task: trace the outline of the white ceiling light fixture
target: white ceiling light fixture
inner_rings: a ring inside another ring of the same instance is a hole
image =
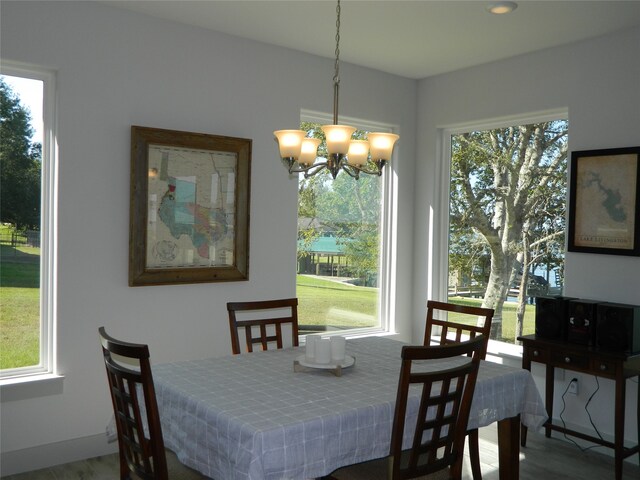
[[[280,156],[288,167],[289,173],[303,173],[307,178],[319,173],[324,170],[328,170],[335,179],[340,171],[344,171],[353,178],[358,179],[361,173],[380,176],[386,163],[391,160],[394,144],[399,138],[397,134],[374,132],[368,133],[368,140],[353,140],[352,136],[357,128],[338,124],[339,72],[340,11],[340,0],[338,0],[336,10],[336,32],[335,71],[333,79],[334,94],[333,111],[333,124],[320,127],[325,135],[328,154],[326,159],[317,156],[317,150],[322,140],[307,137],[307,132],[300,130],[277,130],[274,134],[279,145]],[[374,165],[370,167],[366,166],[370,161]]]
[[[488,12],[499,15],[503,14],[507,14],[512,12],[518,7],[517,3],[509,1],[499,1],[501,2],[490,3],[486,8]]]

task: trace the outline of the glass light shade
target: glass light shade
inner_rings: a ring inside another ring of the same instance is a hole
[[[349,147],[348,154],[348,163],[355,165],[362,165],[366,163],[368,158],[369,148],[369,142],[364,140],[352,140]]]
[[[306,132],[301,130],[281,130],[273,132],[278,141],[281,158],[299,158],[301,150],[302,141],[306,135]]]
[[[395,142],[399,139],[399,135],[388,133],[382,133],[372,132],[368,134],[370,146],[371,159],[374,161],[383,160],[390,161],[391,159],[393,149]]]
[[[356,131],[355,127],[340,125],[325,125],[321,127],[325,135],[326,139],[327,150],[329,154],[341,154],[346,155],[348,152],[352,134]]]
[[[310,165],[314,163],[317,157],[317,150],[322,140],[315,138],[303,138],[302,143],[300,155],[297,161],[301,164]]]

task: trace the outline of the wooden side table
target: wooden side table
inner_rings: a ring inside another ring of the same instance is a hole
[[[550,437],[553,430],[600,445],[614,449],[615,453],[615,480],[622,480],[623,459],[640,452],[639,441],[632,447],[624,447],[625,405],[626,379],[637,376],[640,383],[640,355],[631,356],[625,353],[605,351],[593,347],[542,338],[532,335],[517,337],[523,343],[523,357],[522,364],[524,369],[531,370],[531,362],[543,363],[546,369],[545,382],[545,404],[549,419],[545,424],[545,436]],[[615,381],[615,405],[614,442],[606,441],[553,423],[554,373],[556,367],[611,379]],[[639,382],[636,420],[640,438],[640,384]],[[527,427],[521,426],[521,445],[526,446]]]

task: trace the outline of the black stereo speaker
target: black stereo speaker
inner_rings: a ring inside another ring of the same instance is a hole
[[[631,354],[640,353],[640,306],[609,303],[600,303],[597,308],[596,345],[603,350],[608,350],[620,352],[626,352]]]
[[[552,296],[541,296],[535,298],[536,309],[535,314],[535,334],[540,337],[563,341],[567,341],[568,304],[572,297]]]
[[[578,299],[569,301],[569,310],[567,328],[567,341],[573,343],[587,345],[595,345],[597,308],[598,302],[587,300]]]

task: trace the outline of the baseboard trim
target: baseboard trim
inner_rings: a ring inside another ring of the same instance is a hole
[[[0,462],[0,477],[32,471],[50,467],[57,465],[110,454],[117,452],[118,447],[116,442],[109,443],[105,433],[95,435],[18,450],[7,452],[2,452]]]

